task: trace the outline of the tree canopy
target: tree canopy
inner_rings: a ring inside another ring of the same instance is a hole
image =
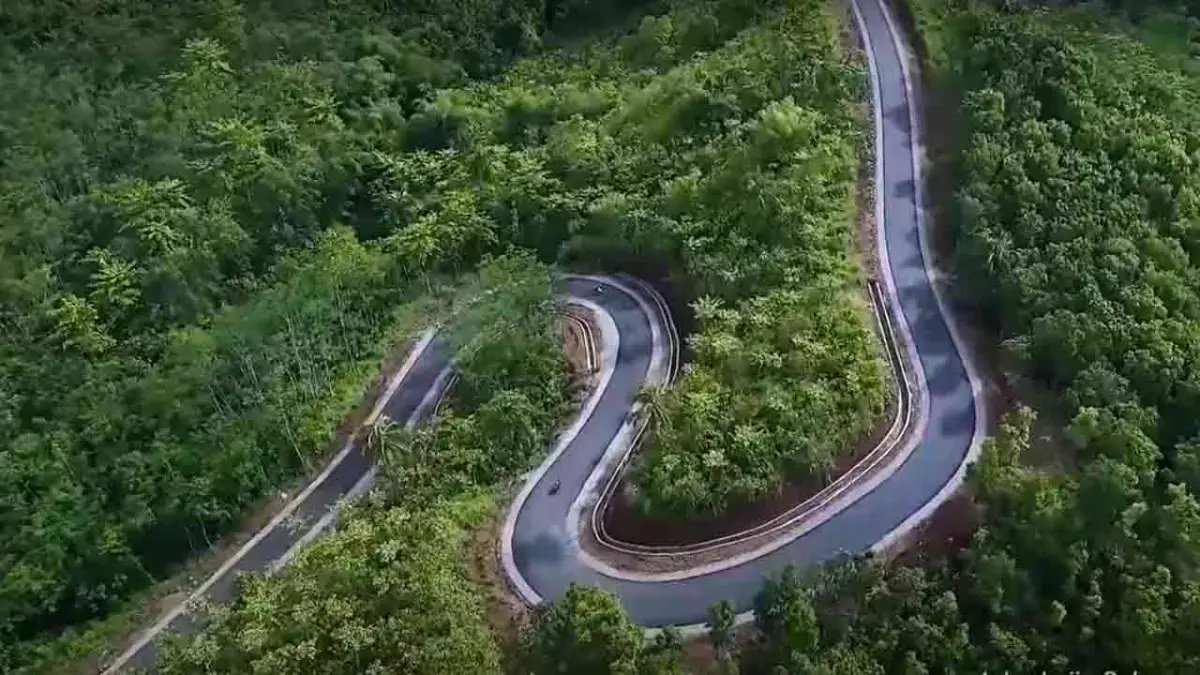
[[[616,597],[602,590],[572,585],[561,598],[538,609],[534,624],[522,636],[523,660],[522,667],[535,675],[547,675],[577,673],[581,675],[671,675],[683,672],[678,638],[668,633],[653,642],[647,642],[643,629],[628,618]]]
[[[464,323],[462,376],[436,426],[410,434],[394,433],[384,472],[385,493],[409,515],[470,488],[495,485],[526,469],[545,448],[571,401],[551,310],[550,269],[653,270],[696,310],[695,365],[671,394],[637,477],[646,509],[684,515],[770,494],[787,477],[826,469],[871,426],[886,404],[886,379],[850,252],[853,187],[863,119],[864,70],[841,46],[836,18],[821,0],[680,0],[658,4],[484,0],[441,2],[186,0],[163,7],[139,0],[100,3],[5,2],[0,15],[0,341],[0,496],[7,505],[0,520],[0,670],[16,670],[53,655],[53,639],[120,609],[233,528],[248,508],[312,468],[393,347],[453,310]],[[447,288],[503,285],[505,305],[453,306]],[[688,401],[729,407],[732,418],[688,417]],[[629,29],[590,30],[594,18],[628,11]]]
[[[414,294],[430,290],[430,261],[375,242],[397,228],[375,208],[369,186],[390,167],[381,152],[402,151],[407,120],[434,89],[492,76],[518,55],[537,46],[545,30],[578,3],[563,3],[556,14],[539,2],[407,3],[402,11],[386,2],[184,0],[167,6],[135,0],[89,3],[16,1],[0,8],[0,146],[0,428],[0,496],[7,505],[0,520],[0,671],[18,668],[49,636],[108,612],[220,537],[254,501],[310,468],[376,373],[382,355],[421,326],[396,314]]]
[[[444,511],[417,511],[395,508],[341,518],[336,533],[317,542],[277,576],[249,578],[239,590],[236,605],[213,608],[205,632],[195,641],[178,640],[165,647],[157,671],[169,675],[228,673],[298,675],[316,672],[348,675],[402,672],[437,674],[499,673],[500,653],[482,618],[480,602],[465,576],[458,557],[463,524]],[[453,507],[468,517],[481,505],[464,502]]]
[[[946,48],[961,56],[947,78],[961,88],[968,145],[964,154],[958,231],[962,280],[997,320],[1013,365],[1057,391],[1070,424],[1066,435],[1085,463],[1075,475],[1049,476],[1019,466],[1013,453],[984,462],[979,471],[986,526],[967,557],[976,574],[970,596],[960,592],[961,602],[983,603],[996,659],[1022,659],[1031,665],[1173,672],[1197,667],[1186,645],[1194,641],[1195,560],[1188,550],[1197,499],[1175,473],[1176,449],[1200,432],[1198,301],[1200,150],[1197,111],[1197,73],[1177,67],[1179,44],[1138,43],[1139,32],[1094,15],[998,15],[976,10],[961,17]]]
[[[966,549],[945,560],[921,564],[855,560],[804,576],[792,572],[768,584],[758,598],[760,643],[746,661],[814,672],[906,672],[1189,672],[1196,669],[1198,576],[1194,542],[1200,507],[1194,488],[1195,440],[1200,402],[1191,393],[1197,374],[1197,212],[1197,73],[1180,55],[1187,42],[1156,40],[1146,32],[1177,24],[1170,16],[1136,27],[1093,11],[998,12],[981,4],[920,0],[913,5],[935,82],[961,96],[965,136],[958,171],[956,292],[974,301],[1005,338],[1006,366],[1016,376],[1029,377],[1058,395],[1050,411],[1067,419],[1059,451],[1077,456],[1077,468],[1052,472],[1029,463],[1032,412],[1014,412],[972,470],[968,483],[982,522]]]
[[[551,270],[524,255],[490,259],[458,293],[460,307],[452,315],[452,323],[446,328],[461,357],[457,365],[458,378],[434,420],[408,432],[391,423],[371,436],[371,447],[382,463],[381,491],[389,503],[427,507],[476,488],[490,488],[530,470],[549,445],[572,401],[553,289]]]

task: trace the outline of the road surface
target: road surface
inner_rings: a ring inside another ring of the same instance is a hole
[[[597,568],[582,555],[570,532],[570,507],[596,459],[619,428],[648,367],[649,321],[623,297],[606,296],[604,306],[612,313],[620,335],[619,361],[607,391],[574,442],[545,468],[543,481],[562,480],[562,489],[554,496],[538,483],[518,508],[512,533],[510,573],[527,600],[558,598],[572,582],[603,587],[618,596],[633,619],[644,626],[689,625],[705,622],[708,607],[723,600],[731,602],[740,613],[749,610],[765,576],[777,574],[787,566],[820,563],[844,553],[861,553],[903,533],[934,508],[962,478],[967,458],[976,452],[983,433],[977,380],[970,371],[944,313],[949,311],[935,289],[924,224],[917,200],[921,192],[916,117],[911,106],[911,83],[899,44],[903,38],[879,0],[857,0],[856,14],[869,54],[877,114],[877,173],[881,275],[894,312],[898,307],[903,320],[898,321],[920,376],[921,422],[916,432],[914,450],[899,468],[873,490],[799,538],[761,557],[709,573],[642,580],[619,578]]]

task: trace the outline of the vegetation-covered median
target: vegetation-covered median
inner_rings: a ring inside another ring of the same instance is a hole
[[[694,25],[722,16],[721,32],[728,32],[720,3],[683,3],[676,13],[643,20],[637,32],[613,46],[596,46],[592,58],[614,82],[625,80],[604,114],[578,116],[549,128],[546,149],[549,166],[568,166],[567,185],[586,176],[597,190],[593,208],[564,251],[573,259],[618,262],[621,256],[654,255],[671,263],[675,287],[695,297],[696,331],[690,342],[692,360],[675,389],[651,396],[653,428],[634,475],[640,508],[653,514],[683,516],[709,513],[774,494],[785,479],[827,471],[878,423],[891,388],[865,305],[860,298],[851,252],[855,172],[864,116],[862,70],[838,42],[838,22],[823,4],[806,0],[768,9],[766,18],[709,52],[692,55]],[[577,66],[565,71],[534,61],[511,78],[514,88],[524,72],[539,71],[537,86],[547,86],[550,73],[572,74],[555,88],[580,76]]]
[[[771,495],[790,477],[826,472],[878,423],[892,390],[851,256],[855,177],[865,115],[863,69],[840,44],[838,19],[818,0],[797,0],[750,7],[733,0],[675,2],[670,13],[645,17],[631,34],[523,60],[497,83],[442,91],[408,121],[405,134],[420,147],[439,151],[387,158],[385,171],[372,189],[388,220],[403,228],[392,238],[402,260],[459,259],[494,241],[511,241],[570,265],[665,272],[680,297],[695,300],[696,332],[691,343],[693,360],[675,391],[656,398],[655,427],[634,476],[640,508],[659,515],[698,516]]]

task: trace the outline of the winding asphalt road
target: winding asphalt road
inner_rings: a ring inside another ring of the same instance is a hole
[[[703,623],[708,606],[725,599],[744,612],[765,578],[792,564],[804,565],[887,545],[926,517],[959,483],[982,438],[982,411],[978,382],[964,358],[946,304],[933,284],[923,218],[918,202],[921,189],[917,119],[911,106],[911,82],[901,51],[902,38],[880,0],[854,0],[855,15],[869,56],[876,113],[876,186],[881,278],[900,339],[919,379],[920,412],[911,453],[893,474],[815,528],[759,557],[671,577],[641,580],[607,572],[580,551],[576,528],[583,495],[594,489],[605,467],[619,458],[632,425],[629,413],[643,382],[663,380],[662,354],[666,320],[638,288],[617,280],[571,277],[566,281],[571,302],[594,311],[608,334],[600,386],[542,466],[529,478],[510,515],[503,544],[505,568],[520,593],[529,601],[554,600],[573,582],[596,585],[617,593],[633,618],[647,627]],[[374,469],[357,444],[349,442],[328,468],[191,595],[190,600],[228,601],[238,572],[274,570],[331,524],[338,501],[363,493],[373,482]],[[373,413],[411,424],[426,416],[446,384],[449,363],[444,346],[429,333],[419,341]],[[182,603],[168,611],[107,667],[108,674],[127,666],[154,668],[155,638],[166,632],[193,630]],[[562,487],[551,496],[548,485],[557,479]]]
[[[621,297],[604,300],[621,334],[617,370],[594,413],[565,452],[544,465],[525,503],[518,503],[511,544],[514,580],[527,600],[555,599],[573,582],[599,586],[618,595],[633,619],[646,626],[691,625],[705,621],[707,608],[722,600],[730,601],[739,611],[748,610],[765,577],[781,572],[786,566],[818,563],[846,553],[863,552],[895,539],[925,516],[961,481],[967,459],[974,453],[983,434],[977,384],[962,356],[945,311],[949,311],[933,284],[922,215],[917,199],[921,195],[916,121],[910,101],[911,85],[899,44],[902,37],[879,0],[856,0],[856,14],[870,58],[877,116],[877,193],[881,227],[879,247],[883,278],[893,313],[898,307],[911,361],[916,364],[921,381],[921,418],[914,440],[916,448],[888,479],[825,522],[786,545],[753,560],[703,574],[674,576],[683,578],[640,580],[620,578],[595,568],[580,552],[568,526],[572,501],[620,425],[647,368],[648,318]],[[539,481],[562,480],[562,490],[553,496]]]

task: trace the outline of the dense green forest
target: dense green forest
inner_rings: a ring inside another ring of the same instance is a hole
[[[105,613],[196,551],[202,551],[257,498],[313,464],[376,371],[385,348],[405,340],[417,326],[405,319],[406,300],[426,288],[441,259],[409,259],[378,239],[391,229],[370,189],[405,144],[405,120],[432,89],[493,73],[536,41],[555,15],[540,3],[419,4],[400,14],[389,3],[181,2],[165,7],[133,1],[97,4],[6,2],[0,10],[0,146],[0,369],[0,431],[6,439],[0,469],[0,537],[0,670],[24,661],[32,645],[66,627]]]
[[[496,82],[440,91],[408,121],[407,133],[443,153],[400,160],[379,181],[402,259],[459,255],[493,238],[521,244],[546,258],[582,268],[660,270],[683,298],[695,298],[696,333],[689,342],[694,358],[678,387],[654,396],[656,426],[636,474],[639,503],[653,513],[691,515],[773,494],[787,477],[826,471],[876,424],[890,393],[885,366],[873,337],[850,253],[854,179],[863,119],[863,69],[843,53],[834,16],[809,0],[756,7],[761,21],[745,2],[681,2],[668,14],[646,16],[626,35],[522,60]],[[477,206],[480,193],[504,206],[489,212],[494,231],[483,221],[447,226],[447,215]]]
[[[477,279],[461,288],[448,333],[459,355],[457,379],[432,423],[407,432],[385,421],[369,438],[370,447],[379,455],[383,467],[380,490],[387,503],[410,507],[429,507],[445,499],[510,480],[535,465],[553,440],[553,435],[572,404],[570,386],[552,292],[554,288],[552,271],[526,255],[486,260]]]
[[[1197,199],[1200,138],[1196,134],[1200,76],[1189,56],[1189,23],[1158,16],[1136,25],[1089,10],[1045,10],[1009,13],[954,0],[915,0],[912,9],[934,85],[956,93],[962,104],[962,149],[952,173],[960,182],[953,226],[959,252],[955,292],[974,301],[1004,339],[1004,365],[1015,375],[1032,379],[1056,395],[1050,413],[1069,421],[1057,450],[1074,458],[1072,469],[1051,471],[1028,464],[1032,413],[1022,408],[1010,416],[998,437],[988,443],[968,482],[981,524],[967,547],[942,560],[848,561],[804,573],[790,571],[762,588],[750,642],[735,640],[730,607],[714,607],[709,621],[719,672],[810,672],[834,675],[993,672],[1106,672],[1181,673],[1200,670],[1195,644],[1200,643],[1200,526],[1197,367],[1200,234]],[[678,668],[676,638],[669,632],[650,645],[638,642],[615,604],[594,591],[577,590],[541,613],[521,641],[522,672],[560,672],[545,665],[563,659],[579,672],[634,672],[652,657],[666,673]]]
[[[1067,411],[1096,417],[1079,423],[1095,431],[1124,427],[1130,436],[1144,435],[1162,446],[1170,467],[1176,446],[1200,432],[1200,159],[1197,77],[1162,67],[1152,52],[1129,41],[1117,41],[1082,30],[1058,36],[1036,19],[985,16],[963,21],[964,64],[955,77],[964,91],[963,111],[968,137],[963,166],[967,178],[960,195],[959,247],[963,281],[998,321],[1007,355],[1029,374],[1060,392]],[[1134,452],[1112,447],[1105,452],[1152,475],[1158,451]],[[1001,64],[1019,50],[1037,56],[1016,67]]]
[[[462,673],[498,672],[499,648],[483,621],[480,599],[465,576],[459,550],[464,528],[481,525],[495,501],[487,488],[526,469],[551,440],[567,401],[567,372],[553,304],[551,271],[526,257],[506,257],[485,262],[478,276],[460,288],[448,332],[463,342],[460,381],[440,410],[435,424],[411,433],[382,422],[367,438],[382,462],[380,485],[367,504],[347,516],[336,533],[300,555],[296,563],[274,578],[251,578],[234,606],[215,608],[204,634],[195,641],[180,639],[166,649],[159,662],[163,673]]]
[[[1135,19],[1142,19],[1164,11],[1179,13],[1186,13],[1192,16],[1200,16],[1200,3],[1196,0],[1102,0],[1095,2],[1088,0],[993,0],[991,4],[1008,11],[1090,4],[1103,7],[1115,13],[1120,13]],[[917,4],[928,4],[921,0],[917,0]]]
[[[797,2],[785,12],[747,30],[715,50],[674,67],[634,91],[595,127],[620,129],[608,143],[562,160],[578,167],[595,165],[594,153],[616,159],[611,181],[627,183],[623,195],[603,194],[604,219],[589,236],[628,241],[676,260],[675,286],[694,289],[696,332],[688,342],[692,359],[676,388],[650,393],[652,432],[635,473],[639,506],[656,514],[693,515],[775,494],[784,478],[826,471],[878,422],[890,391],[887,372],[865,318],[850,252],[854,197],[853,186],[864,115],[864,69],[844,55],[833,15],[814,9],[819,3]],[[639,62],[681,58],[681,48],[664,49],[647,39],[655,34],[686,36],[701,19],[684,10],[670,17],[644,20],[636,34],[621,41],[620,48]],[[581,137],[607,137],[583,127]]]
[[[196,554],[207,551],[260,499],[319,464],[339,422],[354,408],[388,352],[446,313],[484,323],[513,306],[458,307],[445,290],[518,280],[547,265],[652,271],[669,281],[684,301],[697,300],[696,365],[656,419],[665,421],[640,475],[648,509],[692,513],[767,494],[789,475],[823,469],[872,424],[886,403],[886,375],[856,288],[849,219],[862,118],[863,70],[838,45],[838,25],[819,1],[684,0],[657,4],[480,0],[471,3],[187,0],[166,7],[122,0],[100,4],[13,2],[0,9],[0,328],[0,431],[5,439],[0,474],[0,539],[0,670],[55,656],[59,637],[117,610]],[[545,292],[524,330],[496,343],[459,336],[467,367],[440,425],[414,434],[378,429],[386,467],[383,495],[408,491],[434,501],[511,478],[536,459],[571,401],[560,358],[534,348],[554,335]],[[681,405],[688,398],[736,408],[734,421],[686,418]],[[405,503],[382,531],[401,531],[425,506]],[[530,251],[495,259],[477,280],[479,263],[516,248]],[[687,444],[701,441],[724,452],[689,453]],[[732,353],[737,343],[750,345],[751,359]]]
[[[863,68],[842,55],[835,17],[810,11],[789,14],[746,33],[706,58],[668,73],[652,92],[692,80],[703,83],[708,96],[727,108],[721,130],[707,146],[655,171],[675,176],[646,208],[670,219],[674,243],[700,298],[693,306],[698,332],[688,341],[692,359],[677,387],[648,395],[652,432],[636,473],[639,505],[649,513],[679,515],[709,513],[774,494],[784,478],[827,472],[877,423],[891,389],[872,333],[864,328],[865,308],[858,292],[850,257],[857,151],[865,121]],[[692,144],[704,136],[687,118],[658,120],[673,134],[689,134]]]
[[[1015,412],[1001,437],[988,445],[969,482],[982,522],[967,548],[945,560],[918,566],[859,562],[769,584],[760,602],[763,642],[743,656],[745,665],[781,665],[796,673],[816,663],[830,672],[1105,672],[1179,673],[1196,671],[1200,618],[1197,547],[1200,523],[1196,470],[1200,328],[1200,213],[1200,143],[1197,98],[1200,76],[1189,56],[1192,23],[1160,15],[1136,24],[1091,10],[994,11],[987,5],[949,0],[914,0],[911,7],[930,66],[929,83],[957,93],[962,105],[962,153],[950,173],[960,181],[954,225],[958,253],[955,291],[977,305],[1004,339],[1006,368],[1057,393],[1051,413],[1069,421],[1058,451],[1074,458],[1074,469],[1052,471],[1028,466],[1031,413]],[[764,622],[773,610],[787,618]]]
[[[0,8],[1,77],[15,95],[0,100],[0,219],[0,365],[1,497],[21,507],[1,513],[0,643],[5,671],[32,662],[39,641],[109,611],[228,527],[249,503],[314,462],[389,346],[413,334],[426,311],[447,319],[464,356],[461,378],[434,426],[410,433],[382,424],[368,436],[384,467],[380,491],[278,577],[249,580],[235,606],[217,610],[202,637],[166,649],[163,670],[174,673],[500,672],[682,673],[681,637],[669,630],[647,643],[611,596],[579,587],[539,612],[512,646],[484,629],[485,609],[461,567],[464,531],[486,520],[496,487],[536,462],[573,400],[553,316],[553,264],[612,269],[629,260],[663,270],[696,311],[690,366],[676,390],[648,393],[655,433],[639,470],[639,497],[649,511],[696,514],[769,493],[785,476],[826,468],[885,406],[887,383],[855,287],[849,227],[864,95],[861,65],[843,55],[836,21],[821,1],[684,0],[655,8],[609,38],[580,41],[576,30],[598,7],[477,1],[458,6],[207,2],[178,3],[158,15],[131,1],[90,14],[63,3]],[[961,0],[911,0],[931,84],[953,93],[961,107],[962,150],[955,160],[956,289],[1002,338],[1005,368],[1052,391],[1071,471],[1029,466],[1031,412],[1016,411],[968,480],[981,525],[965,548],[940,561],[848,561],[766,582],[749,641],[735,639],[730,607],[713,607],[709,633],[721,672],[907,673],[1022,672],[1200,672],[1200,285],[1200,75],[1193,58],[1196,27],[1180,18]]]
[[[477,500],[453,504],[449,513],[392,508],[372,510],[369,516],[354,512],[340,519],[337,533],[318,542],[277,577],[250,579],[241,587],[237,605],[213,608],[205,634],[189,644],[168,644],[159,660],[159,671],[165,675],[192,673],[292,674],[309,673],[379,673],[398,672],[438,674],[495,673],[499,671],[500,651],[482,619],[479,601],[462,571],[458,553],[463,527],[473,524],[482,508]]]

